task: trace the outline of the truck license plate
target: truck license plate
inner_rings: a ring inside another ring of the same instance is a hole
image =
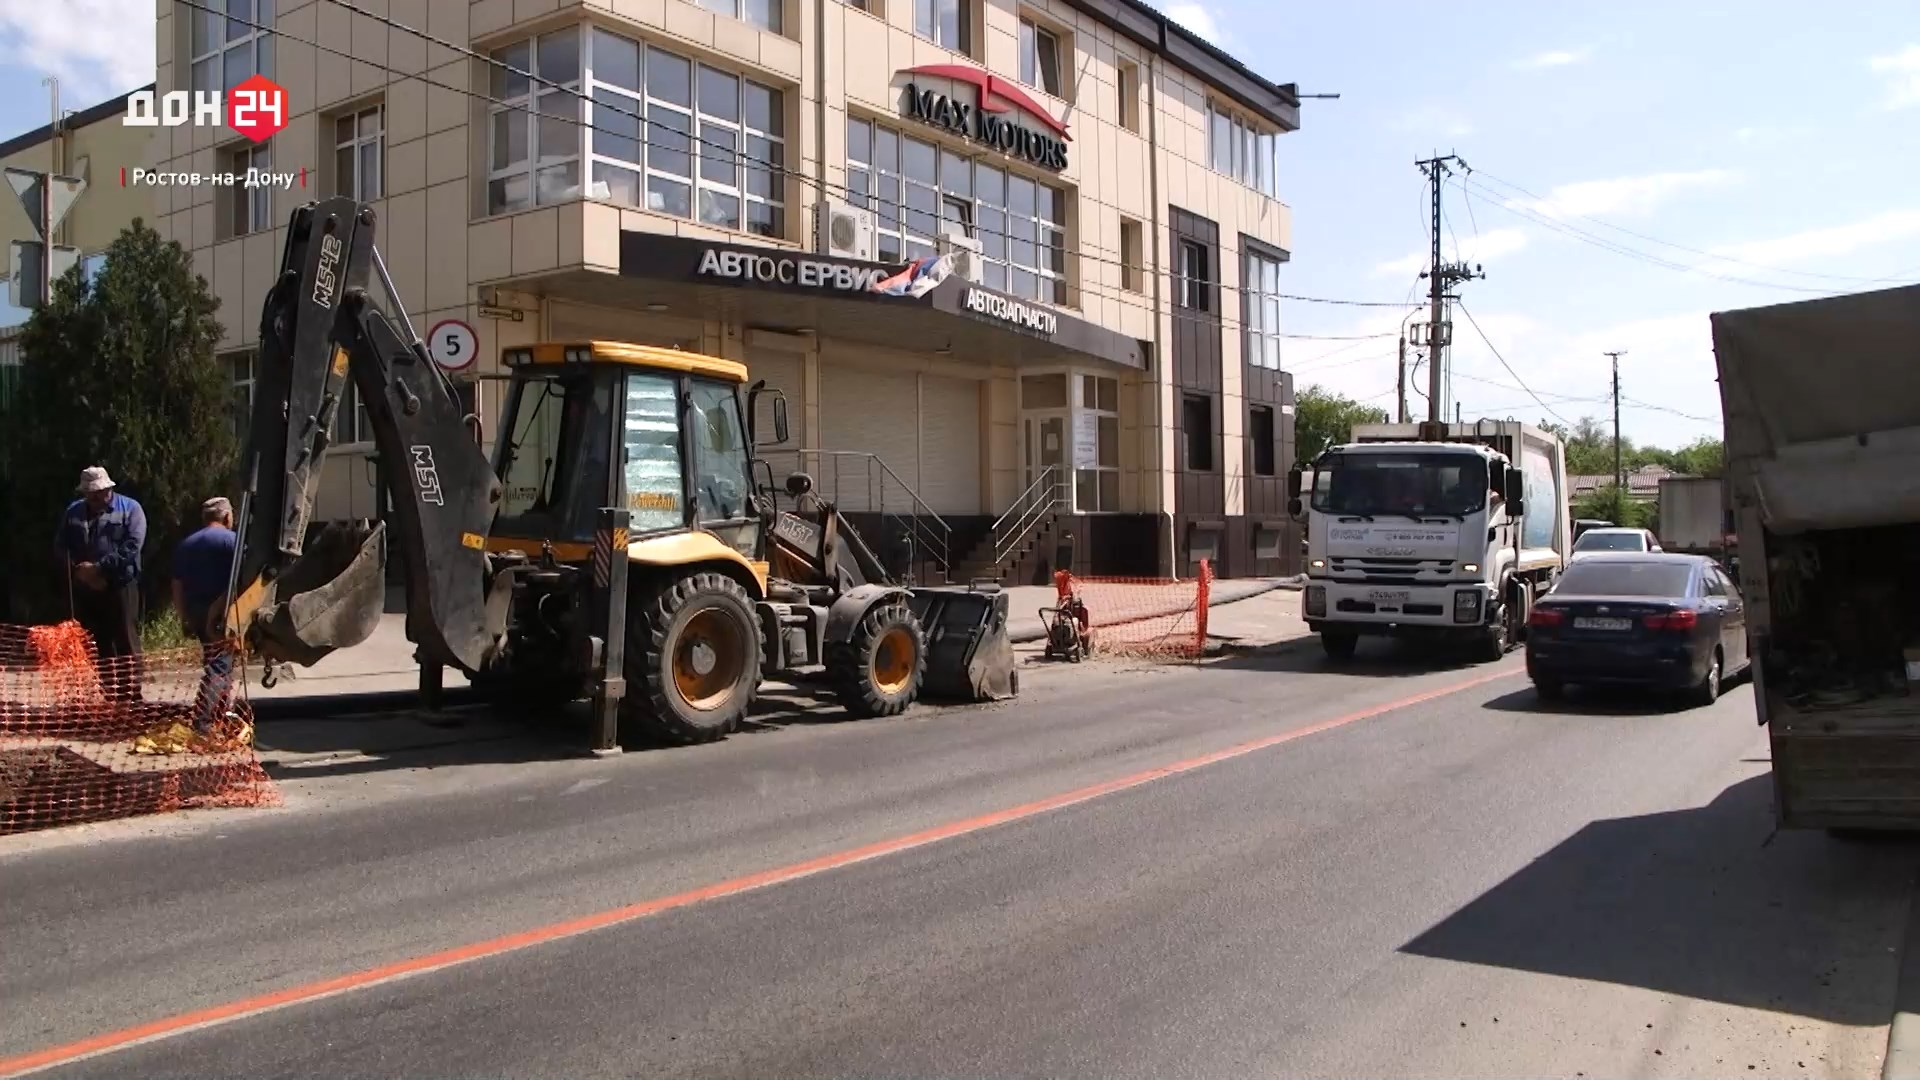
[[[1624,631],[1630,629],[1632,625],[1632,620],[1624,618],[1596,617],[1581,617],[1574,620],[1574,626],[1578,629],[1584,629],[1610,631]]]
[[[1410,591],[1401,591],[1374,590],[1369,593],[1369,600],[1375,604],[1396,605],[1404,604],[1410,597]]]

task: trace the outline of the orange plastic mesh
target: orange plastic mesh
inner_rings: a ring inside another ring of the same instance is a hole
[[[238,658],[229,652],[204,653],[200,646],[145,652],[137,661],[126,657],[98,658],[91,638],[77,621],[48,626],[0,626],[0,835],[199,807],[250,807],[279,805],[279,794],[254,752],[252,718]],[[205,678],[212,660],[223,657],[233,666],[229,689]]]
[[[1055,590],[1061,603],[1075,595],[1086,606],[1094,654],[1169,659],[1194,659],[1204,654],[1213,570],[1209,560],[1201,560],[1198,574],[1190,579],[1082,576],[1065,571],[1055,572]]]

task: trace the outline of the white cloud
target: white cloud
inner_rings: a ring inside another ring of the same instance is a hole
[[[1162,10],[1167,18],[1211,44],[1219,45],[1220,35],[1216,18],[1210,9],[1202,4],[1194,2],[1181,2],[1168,5]]]
[[[1528,236],[1524,230],[1514,227],[1496,229],[1461,238],[1456,250],[1451,243],[1446,245],[1448,259],[1481,264],[1519,251],[1527,246]],[[1377,276],[1408,278],[1425,268],[1430,259],[1430,252],[1422,251],[1378,265],[1374,270]]]
[[[1700,171],[1665,173],[1579,182],[1557,186],[1541,199],[1512,200],[1507,205],[1522,207],[1550,217],[1589,216],[1612,214],[1644,214],[1666,201],[1689,191],[1723,188],[1739,182],[1739,174],[1726,170],[1712,169]]]
[[[1887,84],[1887,97],[1884,103],[1889,110],[1920,106],[1920,44],[1913,44],[1896,53],[1870,59],[1869,66],[1872,71],[1883,76]]]
[[[63,108],[79,108],[152,82],[155,76],[155,5],[149,0],[0,0],[0,57],[6,62],[60,78]]]
[[[1743,272],[1751,273],[1752,265],[1782,267],[1816,259],[1842,256],[1879,245],[1899,242],[1920,236],[1920,208],[1886,212],[1867,219],[1840,225],[1802,231],[1773,239],[1713,248],[1712,253],[1733,262],[1711,263],[1700,268],[1711,273],[1733,275]]]
[[[1563,50],[1550,50],[1516,61],[1514,67],[1520,70],[1538,70],[1572,65],[1584,62],[1589,57],[1589,51],[1584,49],[1575,51]]]

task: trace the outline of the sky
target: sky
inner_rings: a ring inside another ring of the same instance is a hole
[[[1402,304],[1424,295],[1431,194],[1415,160],[1449,153],[1462,159],[1443,189],[1445,259],[1479,264],[1486,276],[1461,285],[1453,335],[1453,393],[1466,417],[1611,421],[1609,351],[1619,351],[1623,434],[1639,443],[1675,447],[1721,432],[1708,314],[1920,281],[1920,13],[1911,0],[1849,0],[1811,19],[1806,4],[1766,0],[1621,0],[1603,5],[1498,2],[1446,5],[1360,0],[1322,5],[1245,0],[1179,0],[1162,10],[1267,78],[1339,99],[1303,101],[1301,129],[1282,138],[1281,195],[1294,214],[1283,292],[1322,298]],[[79,109],[152,80],[154,0],[0,0],[0,138],[46,123],[46,74],[60,78],[63,109]],[[1283,361],[1301,391],[1314,385],[1392,409],[1398,333],[1406,310],[1286,301]],[[1415,417],[1425,416],[1423,368],[1408,395]]]

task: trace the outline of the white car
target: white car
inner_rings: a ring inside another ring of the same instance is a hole
[[[1662,548],[1653,534],[1648,529],[1627,527],[1593,528],[1583,533],[1573,546],[1572,553],[1574,557],[1597,551],[1648,553],[1662,552]]]

